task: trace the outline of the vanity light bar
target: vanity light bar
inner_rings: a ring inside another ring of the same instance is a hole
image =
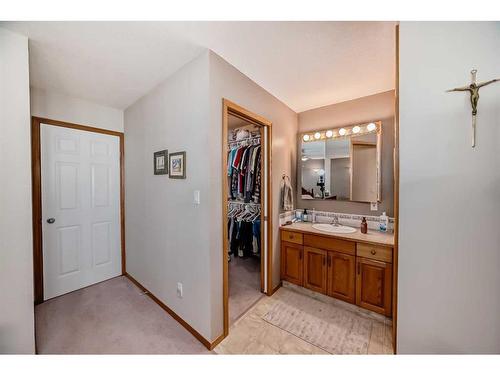
[[[315,141],[318,140],[342,137],[354,134],[360,135],[363,134],[367,134],[372,132],[379,131],[381,125],[381,121],[377,121],[364,124],[348,126],[343,127],[324,131],[318,131],[310,133],[306,133],[302,135],[302,140],[305,142]]]

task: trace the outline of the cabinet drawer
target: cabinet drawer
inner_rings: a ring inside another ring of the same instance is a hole
[[[339,239],[319,236],[317,235],[310,235],[306,234],[304,237],[304,245],[316,248],[335,251],[351,255],[355,255],[355,242],[347,241]]]
[[[389,263],[392,263],[392,248],[378,246],[361,243],[357,243],[357,256],[364,257],[364,258],[373,259]]]
[[[294,232],[282,230],[281,233],[281,240],[283,241],[290,242],[298,244],[303,244],[303,234]]]

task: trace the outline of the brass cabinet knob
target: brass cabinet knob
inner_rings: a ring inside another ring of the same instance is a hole
[[[372,249],[371,252],[372,255],[375,255],[376,254],[376,250]]]

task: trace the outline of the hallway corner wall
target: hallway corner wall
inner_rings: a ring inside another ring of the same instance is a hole
[[[274,289],[280,282],[279,213],[279,192],[282,172],[288,174],[294,182],[295,175],[297,114],[213,52],[207,51],[184,66],[162,83],[125,110],[125,187],[127,272],[157,297],[211,343],[223,333],[222,286],[222,230],[221,201],[222,99],[227,98],[264,117],[273,122],[272,137],[273,259],[272,268]],[[170,179],[168,175],[153,176],[153,153],[164,149],[170,152],[186,151],[186,180]],[[184,297],[179,299],[176,294],[177,281],[183,283]],[[192,203],[195,189],[201,192],[201,205]]]
[[[283,103],[211,50],[209,54],[210,70],[210,125],[212,130],[209,135],[211,144],[210,171],[211,185],[214,189],[210,202],[211,210],[214,214],[211,222],[210,239],[211,248],[210,253],[212,280],[212,310],[213,322],[212,331],[222,333],[223,329],[222,312],[222,231],[221,200],[222,120],[222,98],[227,99],[263,117],[272,122],[271,180],[272,198],[273,230],[272,235],[273,255],[271,267],[273,285],[269,286],[272,291],[279,284],[280,280],[279,212],[280,185],[283,172],[291,178],[293,186],[295,186],[296,162],[296,140],[298,128],[298,117],[296,113]]]
[[[24,36],[0,28],[0,170],[2,174],[2,182],[0,186],[0,318],[0,353],[21,354],[33,354],[35,350],[34,328],[33,266],[32,227],[31,165],[29,82],[28,38]]]
[[[208,141],[212,138],[209,119],[208,56],[206,52],[184,66],[125,110],[125,175],[126,249],[127,272],[204,337],[209,341],[212,337],[210,308],[212,296],[210,292],[210,232],[212,220],[221,211],[211,212],[212,172],[210,168],[211,145]],[[166,175],[153,175],[153,153],[165,149],[170,153],[181,151],[186,151],[186,179],[173,179]],[[198,206],[193,203],[194,190],[200,190],[201,202]],[[183,297],[179,298],[176,292],[178,281],[183,284]]]

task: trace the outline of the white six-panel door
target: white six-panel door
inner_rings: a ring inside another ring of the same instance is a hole
[[[119,137],[49,125],[41,123],[42,218],[44,293],[44,300],[117,276],[121,274],[120,180],[120,156]]]

